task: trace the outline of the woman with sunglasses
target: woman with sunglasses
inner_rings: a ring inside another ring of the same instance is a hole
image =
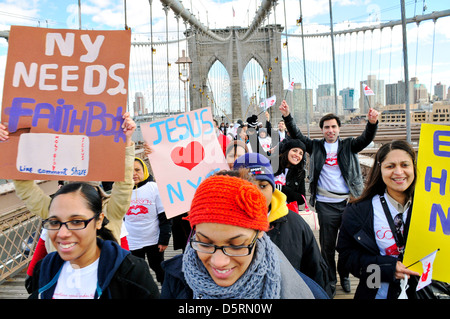
[[[72,183],[64,186],[54,195],[49,207],[49,217],[42,222],[43,228],[47,230],[51,241],[56,248],[56,252],[51,253],[36,264],[32,277],[30,298],[49,299],[78,299],[159,298],[158,288],[150,275],[149,268],[144,260],[134,256],[128,251],[120,247],[116,242],[111,231],[104,227],[108,221],[102,211],[102,199],[96,188],[86,183]]]
[[[246,179],[249,175],[240,177],[225,175],[215,175],[204,180],[196,190],[188,217],[190,224],[194,231],[184,253],[164,262],[165,278],[161,293],[161,298],[176,299],[247,299],[314,298],[313,291],[319,286],[309,279],[308,284],[296,271],[264,232],[268,230],[267,208],[266,199],[256,186]]]
[[[364,191],[358,199],[352,201],[344,213],[337,246],[340,262],[355,276],[361,279],[354,297],[356,299],[397,299],[401,291],[400,286],[400,280],[406,276],[409,280],[407,293],[409,298],[418,298],[415,290],[419,273],[410,270],[402,263],[403,251],[407,238],[412,209],[412,202],[417,173],[415,152],[406,141],[393,141],[380,147],[375,157],[375,161],[369,173]]]

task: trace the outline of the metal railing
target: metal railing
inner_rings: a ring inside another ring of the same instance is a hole
[[[41,219],[33,214],[23,207],[15,211],[0,216],[0,284],[9,277],[24,269],[30,261],[40,235],[41,225]]]

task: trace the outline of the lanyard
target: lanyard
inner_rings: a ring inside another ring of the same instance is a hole
[[[397,229],[394,224],[394,221],[391,214],[388,206],[384,197],[385,196],[380,196],[380,200],[384,211],[391,230],[394,236],[395,241],[397,246],[400,253],[403,253],[405,243],[404,240],[403,236],[400,230],[397,231]]]

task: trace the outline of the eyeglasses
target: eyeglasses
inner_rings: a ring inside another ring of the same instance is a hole
[[[202,253],[214,254],[218,248],[226,255],[232,257],[236,257],[247,256],[251,254],[252,250],[255,245],[259,232],[257,231],[255,236],[252,241],[250,245],[246,246],[218,246],[211,244],[204,243],[193,239],[194,235],[190,240],[190,246],[195,250]]]
[[[80,230],[85,229],[90,222],[91,221],[97,217],[99,217],[97,213],[95,216],[89,219],[85,220],[72,220],[65,222],[61,222],[57,220],[49,219],[43,220],[42,222],[42,226],[44,229],[51,230],[58,230],[63,226],[61,225],[65,225],[68,230]]]

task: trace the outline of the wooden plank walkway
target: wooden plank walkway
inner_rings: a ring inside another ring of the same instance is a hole
[[[24,284],[26,276],[26,268],[14,276],[5,280],[0,286],[0,299],[27,299],[29,295],[25,288]],[[336,290],[336,294],[334,299],[353,299],[353,295],[359,280],[350,275],[351,285],[351,293],[345,293],[339,283],[339,278]],[[167,260],[183,252],[180,250],[173,250],[172,242],[170,242],[168,247],[165,253],[165,259]],[[314,231],[316,239],[318,243],[318,231]],[[152,270],[149,269],[154,279],[156,276]],[[161,287],[158,282],[159,290]]]

